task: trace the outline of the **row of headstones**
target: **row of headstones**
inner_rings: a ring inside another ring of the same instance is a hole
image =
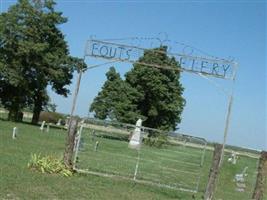
[[[45,123],[46,124],[46,132],[49,132],[50,128],[51,123],[50,125],[50,123],[46,123],[47,122],[43,121],[40,127],[40,130],[43,131],[44,131],[45,127]],[[16,139],[18,134],[18,129],[19,128],[15,127],[13,129],[12,135],[12,139]],[[59,123],[59,125],[61,124],[61,120],[60,118],[57,124],[58,125]],[[82,125],[80,131],[82,131],[83,126]]]
[[[18,128],[16,127],[14,127],[12,133],[12,139],[16,139],[18,135]],[[47,122],[43,121],[40,127],[40,130],[43,131],[44,131],[45,123]],[[46,130],[46,132],[49,132],[50,128],[50,123],[47,123]]]
[[[248,175],[246,172],[247,172],[248,167],[246,166],[241,173],[235,174],[234,181],[236,184],[236,186],[235,190],[239,192],[244,192],[246,188],[245,179]],[[232,164],[235,165],[237,164],[237,160],[239,159],[238,154],[236,152],[232,151],[230,156],[227,161]]]
[[[45,124],[47,124],[47,127],[46,132],[49,132],[50,126],[52,124],[48,123],[45,123],[47,122],[43,121],[40,127],[40,130],[43,131],[44,131]],[[69,122],[69,118],[66,119],[65,128],[68,128]],[[58,126],[60,126],[62,122],[62,118],[61,120],[60,118],[56,124]]]

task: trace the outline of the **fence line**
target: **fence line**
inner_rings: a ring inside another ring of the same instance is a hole
[[[102,175],[109,177],[121,177],[138,182],[186,191],[195,192],[199,185],[200,179],[200,175],[205,151],[206,143],[204,139],[183,135],[167,136],[167,140],[163,143],[164,147],[160,148],[152,147],[148,145],[142,144],[140,150],[132,150],[128,148],[129,138],[129,134],[137,127],[134,125],[122,124],[110,122],[96,121],[97,124],[90,124],[85,120],[86,124],[84,125],[85,129],[82,138],[84,142],[80,144],[84,148],[78,148],[79,161],[75,168],[81,172]],[[148,134],[163,134],[168,135],[169,133],[154,129],[148,128],[141,126],[141,138],[146,138]],[[197,149],[194,145],[188,145],[189,142],[196,142]],[[99,143],[97,151],[94,146]]]

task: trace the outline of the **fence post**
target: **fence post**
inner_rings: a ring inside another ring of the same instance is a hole
[[[267,183],[267,152],[262,150],[259,162],[257,178],[256,183],[253,194],[252,199],[255,200],[262,200],[263,198],[264,188],[266,191]]]
[[[219,173],[220,168],[221,154],[223,150],[223,145],[219,144],[215,144],[214,146],[214,150],[212,164],[209,175],[209,177],[205,193],[204,199],[206,200],[210,200],[213,198],[216,186],[216,184]]]
[[[73,159],[75,138],[77,133],[77,130],[78,120],[74,118],[71,118],[70,121],[66,138],[66,143],[64,155],[64,163],[67,167],[71,169],[73,166]]]

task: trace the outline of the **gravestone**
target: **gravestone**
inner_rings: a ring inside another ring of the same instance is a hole
[[[44,130],[45,122],[46,121],[43,121],[40,127],[40,130],[43,131]]]
[[[238,174],[235,174],[234,182],[235,181],[237,183],[244,183],[245,181],[245,176],[246,178],[248,174],[246,172],[248,168],[247,166],[243,169],[242,173]]]
[[[236,174],[235,177],[234,181],[236,182],[236,186],[235,190],[238,192],[245,192],[246,188],[247,187],[245,181],[246,183],[245,179],[247,176],[247,172],[246,174],[248,167],[245,167],[242,172],[241,174]]]
[[[99,141],[96,141],[94,148],[95,153],[98,149],[99,145]]]
[[[13,128],[12,139],[16,139],[17,137],[17,127],[15,127]]]
[[[56,125],[58,126],[62,125],[61,124],[62,119],[59,119]]]
[[[141,145],[141,130],[142,120],[140,119],[138,119],[136,123],[136,127],[133,133],[129,143],[129,148],[135,149],[139,150]]]
[[[228,163],[229,162],[235,165],[237,161],[237,159],[238,157],[236,152],[232,151],[231,155],[228,159]]]
[[[245,183],[241,183],[237,182],[236,185],[236,189],[234,189],[238,192],[245,192],[246,186],[246,184]]]

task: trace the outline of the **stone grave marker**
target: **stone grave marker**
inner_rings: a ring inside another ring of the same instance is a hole
[[[17,127],[15,127],[13,128],[12,139],[16,139],[17,137]]]
[[[56,125],[58,126],[62,125],[61,124],[62,119],[59,119]]]
[[[236,188],[235,190],[239,192],[244,192],[246,188],[245,179],[248,175],[247,172],[246,174],[248,168],[247,166],[243,169],[242,173],[238,174],[236,174],[234,180],[236,183]]]
[[[45,123],[47,122],[43,121],[40,127],[40,130],[43,131],[44,129]]]
[[[99,141],[96,141],[94,148],[94,151],[97,152],[99,145]]]
[[[237,163],[237,159],[238,157],[236,152],[232,151],[231,155],[228,159],[228,163],[229,162],[235,165]]]

